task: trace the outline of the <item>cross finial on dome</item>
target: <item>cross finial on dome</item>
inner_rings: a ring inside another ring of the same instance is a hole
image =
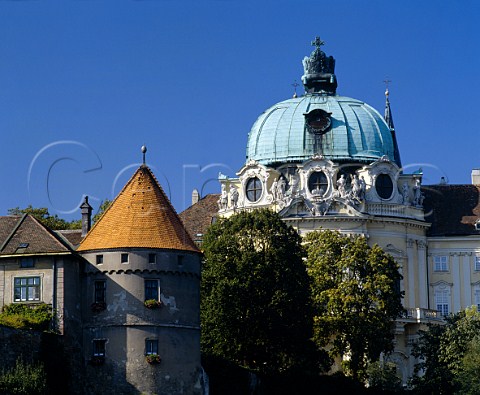
[[[141,148],[141,151],[143,155],[143,165],[147,164],[146,163],[146,156],[147,148],[144,144]]]
[[[296,80],[295,80],[293,84],[290,84],[294,87],[294,91],[293,98],[297,98],[298,97],[297,94],[296,89],[299,85]]]
[[[390,82],[393,82],[387,78],[389,77],[387,77],[383,82],[386,84],[386,88],[385,95],[387,98],[388,100],[389,95],[389,91],[388,87]]]
[[[314,41],[311,42],[311,45],[317,47],[315,48],[320,49],[321,46],[325,44],[325,42],[321,40],[319,36],[316,36]]]

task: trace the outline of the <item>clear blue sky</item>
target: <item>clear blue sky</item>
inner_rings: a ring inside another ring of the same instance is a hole
[[[95,210],[102,199],[111,198],[119,191],[141,161],[140,146],[148,146],[147,161],[179,212],[189,206],[192,189],[196,187],[206,193],[220,190],[215,179],[219,171],[232,176],[244,165],[247,135],[257,116],[274,103],[292,97],[294,80],[299,82],[303,71],[301,59],[312,51],[310,41],[318,34],[326,43],[322,50],[335,57],[339,94],[363,100],[383,113],[385,100],[383,79],[389,77],[392,109],[402,158],[407,172],[423,167],[425,184],[437,183],[442,175],[452,183],[469,183],[471,168],[480,167],[480,132],[477,118],[480,108],[479,1],[335,1],[137,0],[56,0],[16,1],[0,0],[0,214],[4,216],[9,208],[31,204],[71,220],[80,214],[75,210],[84,194],[89,195]]]

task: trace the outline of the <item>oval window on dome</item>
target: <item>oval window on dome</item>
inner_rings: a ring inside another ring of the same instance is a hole
[[[388,174],[380,174],[376,179],[375,184],[375,188],[377,193],[380,198],[384,199],[388,199],[392,196],[393,190],[393,182],[391,178]]]
[[[259,178],[255,177],[251,177],[247,182],[246,187],[246,193],[247,199],[251,202],[255,202],[259,200],[261,196],[262,192],[262,184]]]
[[[328,186],[328,181],[326,176],[324,172],[320,171],[316,171],[318,172],[313,172],[310,176],[308,180],[308,187],[313,196],[314,195],[322,196],[326,193]]]

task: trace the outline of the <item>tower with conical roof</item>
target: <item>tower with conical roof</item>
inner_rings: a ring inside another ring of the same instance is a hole
[[[203,394],[200,351],[199,294],[200,272],[200,253],[150,169],[142,164],[84,239],[77,250],[86,260],[83,285],[83,346],[85,362],[87,393],[174,393]]]

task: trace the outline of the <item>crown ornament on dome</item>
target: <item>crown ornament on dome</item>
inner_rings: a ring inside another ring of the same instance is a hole
[[[332,56],[328,56],[321,50],[321,46],[326,44],[317,36],[311,44],[316,47],[311,54],[303,59],[304,74],[302,77],[302,81],[305,87],[306,93],[317,93],[333,95],[336,93],[337,83],[336,77],[334,73],[335,65],[335,60]]]

